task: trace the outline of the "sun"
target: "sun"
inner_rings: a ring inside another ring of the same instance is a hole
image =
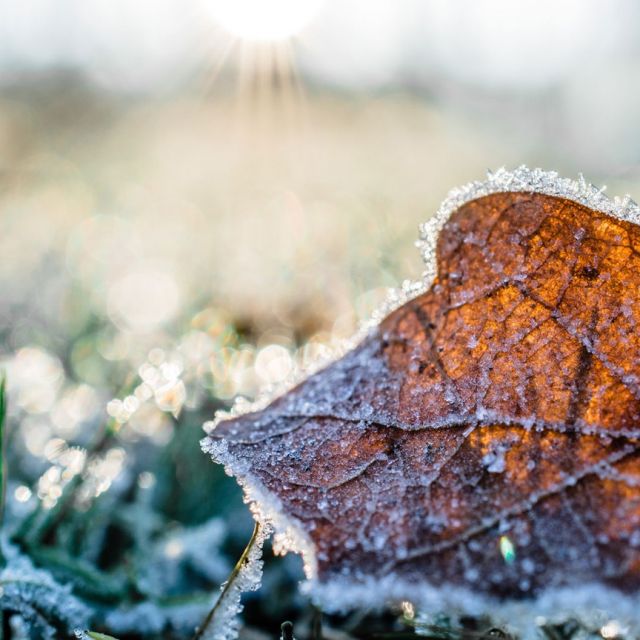
[[[205,6],[215,21],[234,36],[243,40],[261,42],[270,42],[286,40],[298,34],[314,17],[321,7],[323,0],[205,0]]]

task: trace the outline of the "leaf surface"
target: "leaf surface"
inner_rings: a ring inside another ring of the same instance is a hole
[[[603,585],[622,593],[638,593],[640,582],[640,226],[560,197],[530,192],[505,192],[486,195],[461,205],[444,225],[437,244],[437,276],[428,290],[391,313],[351,353],[306,380],[265,409],[221,422],[209,437],[208,447],[245,484],[256,484],[312,546],[315,578],[319,584],[381,580],[390,576],[406,585],[460,588],[498,598],[532,598],[551,588],[587,584]]]

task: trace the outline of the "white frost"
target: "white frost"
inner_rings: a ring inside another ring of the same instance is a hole
[[[461,587],[409,583],[392,574],[382,579],[367,578],[355,580],[347,578],[326,584],[306,584],[305,589],[316,603],[329,612],[344,612],[356,608],[371,610],[382,609],[385,605],[392,604],[398,606],[403,602],[410,601],[417,612],[433,614],[443,613],[453,620],[458,616],[490,617],[492,623],[522,640],[541,640],[538,628],[541,624],[560,624],[574,618],[587,628],[598,628],[613,620],[628,631],[628,637],[640,637],[640,603],[638,597],[622,596],[619,592],[598,584],[591,584],[549,589],[534,600],[511,600],[501,601]]]

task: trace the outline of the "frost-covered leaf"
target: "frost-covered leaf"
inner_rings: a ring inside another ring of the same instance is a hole
[[[273,521],[283,547],[303,551],[314,595],[330,608],[408,598],[428,608],[451,607],[475,614],[490,609],[497,600],[522,600],[538,612],[606,610],[639,621],[640,555],[640,235],[638,207],[627,201],[612,202],[584,182],[574,183],[543,172],[523,170],[502,173],[453,193],[425,232],[423,244],[428,262],[428,288],[392,312],[348,354],[276,400],[268,408],[221,421],[203,444],[240,481],[258,519]]]

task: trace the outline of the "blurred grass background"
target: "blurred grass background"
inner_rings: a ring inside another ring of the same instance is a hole
[[[92,611],[86,619],[126,636],[179,636],[202,612],[250,533],[250,522],[237,489],[198,449],[202,423],[239,396],[252,399],[263,385],[276,384],[347,339],[386,297],[387,289],[420,277],[422,266],[415,244],[418,225],[430,216],[451,187],[482,177],[487,169],[524,163],[607,184],[612,194],[640,194],[640,16],[637,4],[626,0],[573,2],[439,1],[317,2],[311,18],[287,40],[253,42],[222,27],[219,0],[120,2],[39,0],[28,3],[0,2],[0,358],[8,376],[9,528],[13,540],[31,559],[73,590]],[[292,558],[290,568],[274,571],[247,617],[251,625],[274,632],[284,615],[312,616],[294,591],[300,568]],[[190,614],[141,623],[136,606],[175,598],[189,598]],[[195,526],[220,527],[209,540],[219,564],[195,570],[191,548]],[[154,589],[141,558],[153,547],[156,567],[174,561],[171,577]],[[116,575],[117,589],[89,586]]]

